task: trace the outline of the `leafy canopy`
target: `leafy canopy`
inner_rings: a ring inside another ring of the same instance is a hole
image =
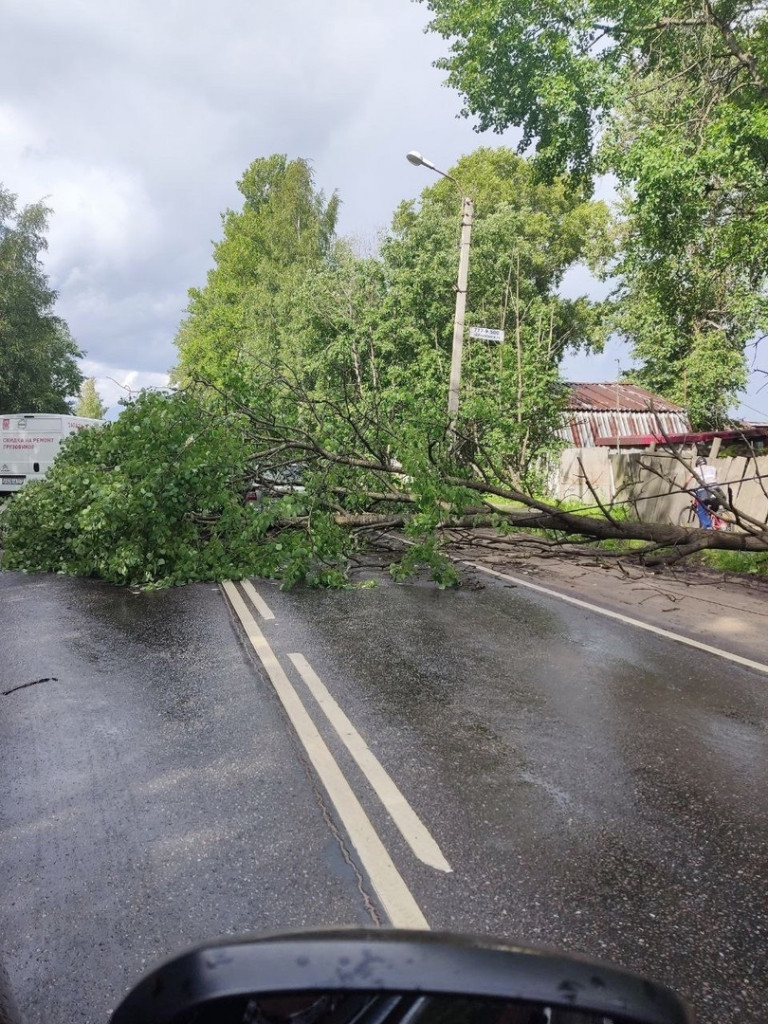
[[[248,403],[263,369],[293,368],[310,391],[338,399],[342,388],[355,384],[358,398],[368,385],[383,394],[404,418],[415,418],[426,405],[443,418],[452,341],[460,202],[454,185],[443,179],[424,189],[419,206],[404,204],[396,214],[378,258],[358,258],[347,243],[332,238],[338,199],[327,202],[315,189],[307,162],[276,156],[254,161],[239,184],[245,200],[242,210],[224,215],[224,238],[215,246],[215,266],[204,289],[191,291],[189,314],[178,334],[179,360],[175,380],[208,382]],[[467,347],[462,402],[474,445],[492,445],[493,454],[523,479],[544,450],[551,448],[562,392],[558,369],[565,348],[601,343],[600,310],[583,298],[567,302],[556,294],[564,274],[575,262],[605,258],[608,214],[605,205],[582,200],[559,180],[549,184],[535,179],[528,162],[506,149],[480,149],[460,161],[453,171],[476,202],[469,289],[468,323],[505,327],[511,340],[497,349],[484,345]],[[272,388],[273,413],[296,418],[284,389]]]
[[[606,207],[582,199],[562,183],[537,181],[528,163],[510,151],[482,149],[461,160],[453,172],[476,200],[468,305],[468,323],[505,328],[504,345],[467,344],[458,422],[449,430],[446,404],[453,325],[460,196],[446,180],[425,188],[419,204],[403,204],[378,257],[358,258],[347,243],[331,238],[336,209],[314,191],[307,163],[278,157],[253,162],[242,181],[243,210],[227,214],[207,286],[191,295],[190,312],[177,337],[180,358],[175,377],[190,384],[172,395],[146,393],[125,408],[117,422],[69,440],[46,481],[19,492],[4,516],[6,566],[93,576],[117,583],[152,586],[256,574],[297,582],[341,584],[369,537],[396,526],[412,541],[404,558],[393,557],[393,572],[400,575],[426,563],[441,585],[454,581],[456,572],[441,552],[441,528],[449,521],[496,514],[471,484],[535,490],[542,456],[553,450],[563,392],[558,367],[566,347],[600,342],[600,310],[584,299],[564,300],[557,291],[565,271],[576,262],[597,260],[606,253]],[[301,466],[303,491],[281,495],[270,491],[268,480]],[[243,500],[254,479],[267,498],[255,504]]]
[[[243,501],[257,468],[253,449],[261,439],[252,422],[270,423],[274,438],[275,423],[257,400],[249,411],[228,411],[215,394],[184,391],[169,394],[145,391],[127,405],[117,420],[67,437],[46,479],[25,485],[2,510],[3,568],[100,578],[114,584],[157,588],[203,580],[217,580],[254,575],[281,578],[288,585],[302,580],[311,585],[343,582],[347,551],[356,548],[355,539],[336,525],[327,509],[318,508],[310,520],[300,496],[277,497],[257,504]]]
[[[70,336],[66,323],[53,312],[57,294],[50,287],[40,261],[40,255],[47,247],[45,233],[50,210],[40,202],[17,209],[17,197],[0,185],[0,411],[66,413],[71,411],[68,399],[77,394],[83,380],[76,361],[84,356]]]
[[[191,395],[144,392],[112,423],[79,432],[66,440],[45,480],[29,484],[13,498],[3,517],[5,549],[3,567],[97,577],[118,584],[174,583],[215,578],[245,569],[244,546],[253,535],[242,502],[244,467],[244,439],[236,417],[206,408]]]
[[[522,146],[535,145],[539,163],[551,173],[569,170],[588,179],[600,165],[596,160],[601,133],[628,101],[636,101],[652,88],[663,90],[674,83],[701,83],[716,102],[726,97],[746,110],[766,103],[766,38],[763,6],[756,3],[730,0],[674,0],[661,6],[654,0],[535,0],[421,0],[432,13],[431,29],[450,41],[450,54],[436,63],[448,72],[448,83],[464,94],[464,114],[477,116],[479,128],[502,131],[514,124],[523,130]],[[673,118],[674,95],[668,98]]]
[[[460,413],[464,430],[518,481],[525,481],[544,453],[551,450],[565,394],[558,368],[566,349],[602,345],[601,308],[583,297],[569,301],[557,292],[567,270],[579,262],[595,264],[609,252],[607,207],[603,203],[584,201],[559,179],[547,183],[536,178],[529,162],[503,147],[479,149],[460,159],[450,173],[475,203],[466,312],[466,324],[504,329],[504,343],[465,342]],[[419,402],[443,403],[452,343],[460,200],[454,183],[442,178],[422,192],[420,204],[404,203],[396,213],[392,233],[383,245],[382,258],[388,289],[384,302],[390,332],[401,339],[390,376]]]
[[[521,127],[523,147],[535,146],[537,170],[545,177],[568,169],[582,188],[589,188],[594,174],[603,170],[616,176],[623,201],[624,231],[619,235],[615,270],[620,280],[614,325],[628,338],[643,366],[638,378],[647,386],[687,405],[697,426],[719,426],[746,379],[744,348],[768,323],[765,296],[768,255],[768,25],[763,5],[729,0],[676,0],[661,7],[652,0],[567,0],[536,0],[423,0],[433,14],[432,29],[450,41],[450,55],[438,62],[465,98],[464,114],[476,116],[481,128]]]
[[[240,211],[229,210],[222,216],[223,238],[214,247],[214,265],[203,288],[190,288],[188,314],[181,325],[176,340],[180,358],[173,375],[179,383],[200,377],[224,386],[239,378],[252,360],[274,361],[289,357],[295,343],[293,323],[301,307],[296,297],[307,274],[326,259],[334,235],[339,199],[334,195],[327,203],[322,193],[315,190],[310,164],[304,159],[289,160],[282,154],[254,160],[237,184],[245,200]]]

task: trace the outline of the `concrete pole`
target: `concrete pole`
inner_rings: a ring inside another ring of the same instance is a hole
[[[465,314],[472,226],[473,222],[473,199],[463,196],[462,209],[460,251],[452,350],[451,368],[448,401],[448,413],[451,429],[454,429],[458,415],[463,349]]]

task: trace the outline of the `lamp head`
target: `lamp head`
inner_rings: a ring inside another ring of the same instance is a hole
[[[415,166],[424,166],[431,169],[436,170],[435,165],[425,158],[417,151],[411,151],[406,154],[406,159]]]

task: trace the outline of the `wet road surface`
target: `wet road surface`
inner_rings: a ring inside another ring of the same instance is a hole
[[[259,621],[264,636],[304,700],[431,928],[484,933],[585,952],[652,975],[688,995],[703,1021],[761,1021],[768,1005],[766,879],[768,863],[768,677],[544,597],[496,583],[478,591],[441,592],[418,584],[341,592],[280,592],[272,584],[256,584],[276,618]],[[269,682],[215,587],[136,596],[92,583],[0,573],[3,643],[2,690],[36,678],[57,677],[0,698],[0,876],[11,881],[0,895],[0,944],[30,1021],[99,1020],[144,963],[212,934],[302,925],[388,921],[304,759]],[[418,862],[334,732],[323,725],[289,654],[305,656],[433,836],[453,870],[448,874]],[[98,978],[99,991],[82,993],[83,978]]]
[[[232,631],[229,613],[216,586],[139,595],[86,581],[5,573],[0,574],[2,661],[0,691],[48,676],[49,680],[0,697],[0,958],[5,960],[27,1023],[103,1022],[131,981],[158,959],[216,935],[326,924],[339,920],[360,924],[369,922],[353,870],[345,863],[275,703],[263,686],[254,685],[254,671]]]
[[[415,585],[331,594],[319,592],[280,593],[262,582],[259,587],[277,617],[261,625],[277,654],[307,651],[314,667],[403,789],[454,869],[449,876],[420,866],[382,812],[371,811],[432,928],[482,932],[589,953],[657,977],[689,996],[703,1021],[766,1020],[768,927],[765,891],[768,872],[768,677],[527,591],[496,585],[456,593]]]

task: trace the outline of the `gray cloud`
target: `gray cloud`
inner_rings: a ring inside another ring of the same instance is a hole
[[[12,0],[6,7],[0,50],[0,152],[3,182],[26,202],[45,196],[53,211],[47,269],[60,295],[59,308],[92,364],[154,374],[166,372],[176,359],[172,341],[185,307],[188,287],[204,283],[223,210],[240,204],[235,182],[254,158],[280,151],[312,160],[318,186],[328,194],[338,188],[342,201],[340,231],[372,241],[401,199],[418,194],[429,180],[404,161],[405,151],[416,146],[446,166],[479,143],[467,122],[455,120],[459,99],[441,86],[441,75],[430,66],[441,50],[440,41],[424,34],[426,10],[405,0],[285,0],[278,4],[248,0],[223,0],[219,3],[137,0]]]
[[[84,370],[104,379],[98,386],[105,396],[120,391],[107,377],[130,386],[158,385],[175,360],[174,336],[186,305],[188,287],[204,284],[223,210],[241,205],[235,182],[254,158],[280,152],[312,160],[318,186],[328,194],[337,188],[342,200],[340,231],[371,245],[402,199],[415,196],[431,181],[428,172],[408,165],[403,154],[416,147],[444,168],[480,144],[512,143],[513,135],[480,137],[458,115],[460,101],[431,64],[445,50],[442,41],[423,32],[428,16],[423,5],[400,0],[174,0],[4,0],[0,54],[0,180],[26,203],[45,196],[53,209],[46,266],[60,297],[58,309],[89,356]]]

